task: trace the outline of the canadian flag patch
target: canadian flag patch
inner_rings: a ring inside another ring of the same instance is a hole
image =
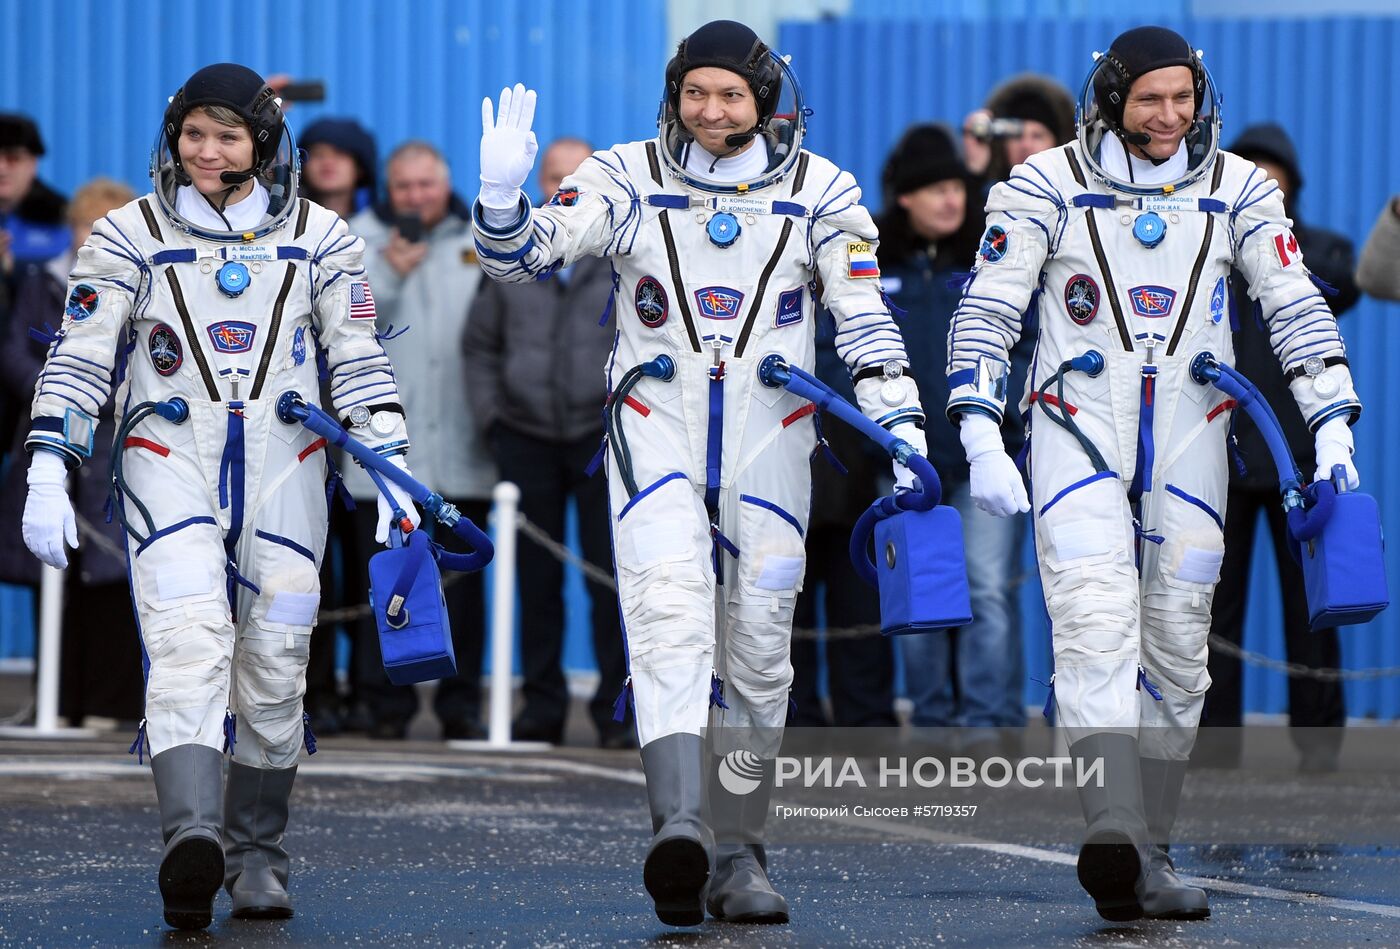
[[[1274,246],[1282,268],[1287,268],[1301,258],[1296,236],[1289,232],[1274,235]]]

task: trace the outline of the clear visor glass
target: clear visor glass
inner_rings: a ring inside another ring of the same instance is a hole
[[[1172,180],[1147,184],[1132,179],[1126,145],[1112,129],[1104,118],[1097,100],[1095,80],[1101,70],[1110,68],[1106,58],[1095,53],[1096,60],[1082,86],[1076,106],[1077,135],[1093,177],[1108,187],[1125,193],[1146,195],[1169,193],[1197,181],[1211,168],[1219,148],[1220,134],[1220,97],[1209,71],[1205,68],[1206,86],[1200,111],[1184,136],[1185,160],[1179,174],[1172,175]]]
[[[713,178],[706,174],[704,163],[696,162],[693,167],[687,167],[687,150],[699,147],[669,104],[667,96],[663,92],[658,119],[664,165],[668,173],[697,188],[720,193],[754,190],[779,181],[789,173],[796,163],[805,131],[806,112],[797,80],[786,59],[769,52],[783,74],[776,111],[759,134],[769,159],[763,171],[741,182]]]
[[[284,124],[283,131],[276,154],[256,178],[268,192],[269,204],[264,221],[251,231],[256,239],[282,227],[289,217],[296,196],[300,167],[300,160],[291,129]],[[249,231],[214,230],[186,219],[177,211],[177,194],[180,187],[190,183],[189,178],[180,171],[170,153],[168,141],[162,129],[158,134],[152,150],[150,174],[160,210],[176,227],[202,239],[225,242],[244,242]]]

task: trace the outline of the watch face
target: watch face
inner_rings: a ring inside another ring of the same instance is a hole
[[[368,408],[362,405],[357,405],[349,412],[349,418],[353,425],[358,426],[363,426],[369,423],[371,418],[371,414]]]
[[[1319,376],[1325,371],[1326,367],[1324,360],[1320,357],[1314,356],[1306,359],[1303,365],[1305,373],[1310,376]]]
[[[883,374],[885,378],[890,380],[897,379],[903,374],[903,368],[897,360],[892,359],[886,361],[883,365]]]

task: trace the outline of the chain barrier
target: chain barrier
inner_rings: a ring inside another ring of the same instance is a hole
[[[1400,666],[1365,669],[1318,668],[1274,658],[1242,647],[1215,634],[1209,636],[1209,647],[1248,664],[1291,677],[1328,682],[1364,682],[1400,676]],[[562,562],[577,568],[587,580],[615,593],[617,588],[613,573],[585,560],[521,513],[517,513],[517,527],[521,534]],[[820,629],[793,627],[792,634],[793,641],[810,641],[820,639],[831,641],[853,640],[881,635],[877,623],[856,626]],[[76,515],[78,527],[83,538],[101,551],[122,561],[126,553],[99,529],[80,515]],[[345,623],[369,616],[372,612],[368,604],[320,610],[317,622],[325,624]],[[444,588],[461,581],[465,574],[450,573],[441,580]],[[1014,591],[1028,579],[1028,573],[1021,573],[1007,584]]]

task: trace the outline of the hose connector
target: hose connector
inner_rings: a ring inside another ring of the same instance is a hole
[[[655,378],[668,382],[674,378],[676,367],[675,362],[671,356],[663,353],[658,355],[650,361],[641,364],[639,368],[644,376]]]
[[[1203,351],[1194,357],[1190,366],[1190,374],[1193,381],[1200,385],[1210,384],[1221,377],[1220,368],[1213,354],[1207,351]]]
[[[183,424],[189,417],[189,406],[185,399],[177,396],[165,401],[159,402],[154,405],[154,412],[164,419],[175,424]]]
[[[276,405],[276,414],[278,419],[286,424],[296,424],[306,417],[303,408],[305,404],[298,392],[288,391],[279,396]]]
[[[1083,372],[1091,377],[1096,377],[1102,373],[1106,365],[1103,355],[1098,350],[1090,350],[1069,360],[1069,365],[1072,370]]]
[[[780,354],[773,353],[764,357],[760,362],[758,368],[759,381],[765,386],[771,388],[781,388],[785,386],[790,377],[788,364]]]

